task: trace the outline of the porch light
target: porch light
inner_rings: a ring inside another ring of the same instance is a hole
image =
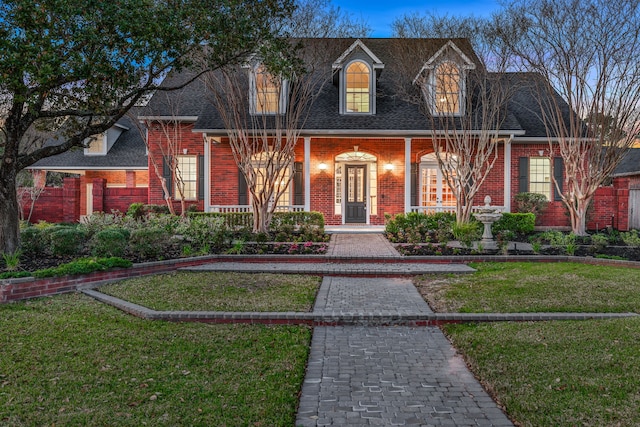
[[[325,169],[326,171],[328,167],[326,163],[323,162],[319,163],[318,168],[318,169],[324,171]]]
[[[387,171],[392,171],[394,169],[394,165],[393,164],[389,162],[384,165],[384,169]]]

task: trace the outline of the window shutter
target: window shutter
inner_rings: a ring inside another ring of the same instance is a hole
[[[171,165],[171,157],[167,158],[169,159],[163,157],[163,162],[162,175],[163,177],[166,181],[166,186],[169,193],[168,196],[172,198],[172,191],[173,193],[172,185],[173,187],[171,168],[170,163]],[[165,197],[166,199],[166,195],[164,195]]]
[[[245,178],[242,172],[239,167],[238,172],[238,205],[248,205],[248,192],[247,183]]]
[[[293,203],[295,205],[304,205],[304,185],[303,166],[303,162],[294,162],[293,167],[294,171],[293,178],[293,187],[294,192]]]
[[[198,181],[197,185],[198,191],[198,200],[204,200],[205,195],[204,192],[204,179],[205,175],[204,164],[204,155],[198,155],[197,162],[197,173]]]
[[[411,206],[419,206],[418,199],[418,176],[419,168],[417,163],[411,163],[411,176],[410,174],[411,180]]]
[[[554,184],[553,187],[554,201],[561,201],[562,199],[561,195],[563,191],[563,168],[564,170],[563,161],[563,157],[554,157],[553,162],[553,174],[554,178],[558,185],[560,193]]]
[[[520,157],[519,160],[519,191],[520,193],[529,191],[529,157]]]

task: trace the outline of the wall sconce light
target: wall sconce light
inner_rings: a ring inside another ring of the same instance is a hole
[[[318,169],[322,171],[323,171],[327,170],[328,166],[326,163],[322,162],[320,164],[319,162]]]
[[[183,153],[185,156],[188,152],[188,149],[186,148],[183,149]]]
[[[389,162],[384,165],[384,169],[387,171],[392,171],[394,169],[394,165],[391,163]]]

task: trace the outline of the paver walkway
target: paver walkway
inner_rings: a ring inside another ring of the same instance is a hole
[[[376,425],[399,426],[508,426],[513,425],[468,370],[464,362],[438,328],[430,327],[333,326],[314,328],[308,365],[296,421],[296,426],[359,426]],[[356,313],[367,314],[406,315],[432,313],[409,279],[324,277],[313,312],[320,314]]]
[[[354,258],[360,258],[373,257],[377,258],[384,257],[400,257],[400,255],[389,241],[380,233],[372,233],[368,234],[332,234],[331,239],[327,253],[329,257]]]

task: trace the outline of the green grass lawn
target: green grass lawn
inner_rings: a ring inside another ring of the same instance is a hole
[[[274,327],[239,325],[218,325],[148,321],[135,318],[79,294],[70,294],[56,297],[0,306],[0,426],[52,425],[135,426],[147,425],[260,426],[290,426],[294,424],[297,397],[304,374],[311,331],[305,327]]]
[[[306,312],[311,311],[321,280],[319,276],[263,274],[204,272],[175,272],[126,280],[115,284],[101,287],[97,290],[155,310],[216,311],[239,311],[276,312],[293,311]]]
[[[444,328],[456,347],[462,352],[473,371],[506,408],[508,415],[524,426],[576,426],[591,427],[640,426],[640,318],[599,321],[520,323],[504,323],[473,325],[449,325]]]
[[[640,312],[640,270],[631,268],[600,266],[571,263],[480,263],[471,265],[479,272],[466,275],[430,276],[422,276],[415,279],[416,286],[435,311],[444,312]]]

